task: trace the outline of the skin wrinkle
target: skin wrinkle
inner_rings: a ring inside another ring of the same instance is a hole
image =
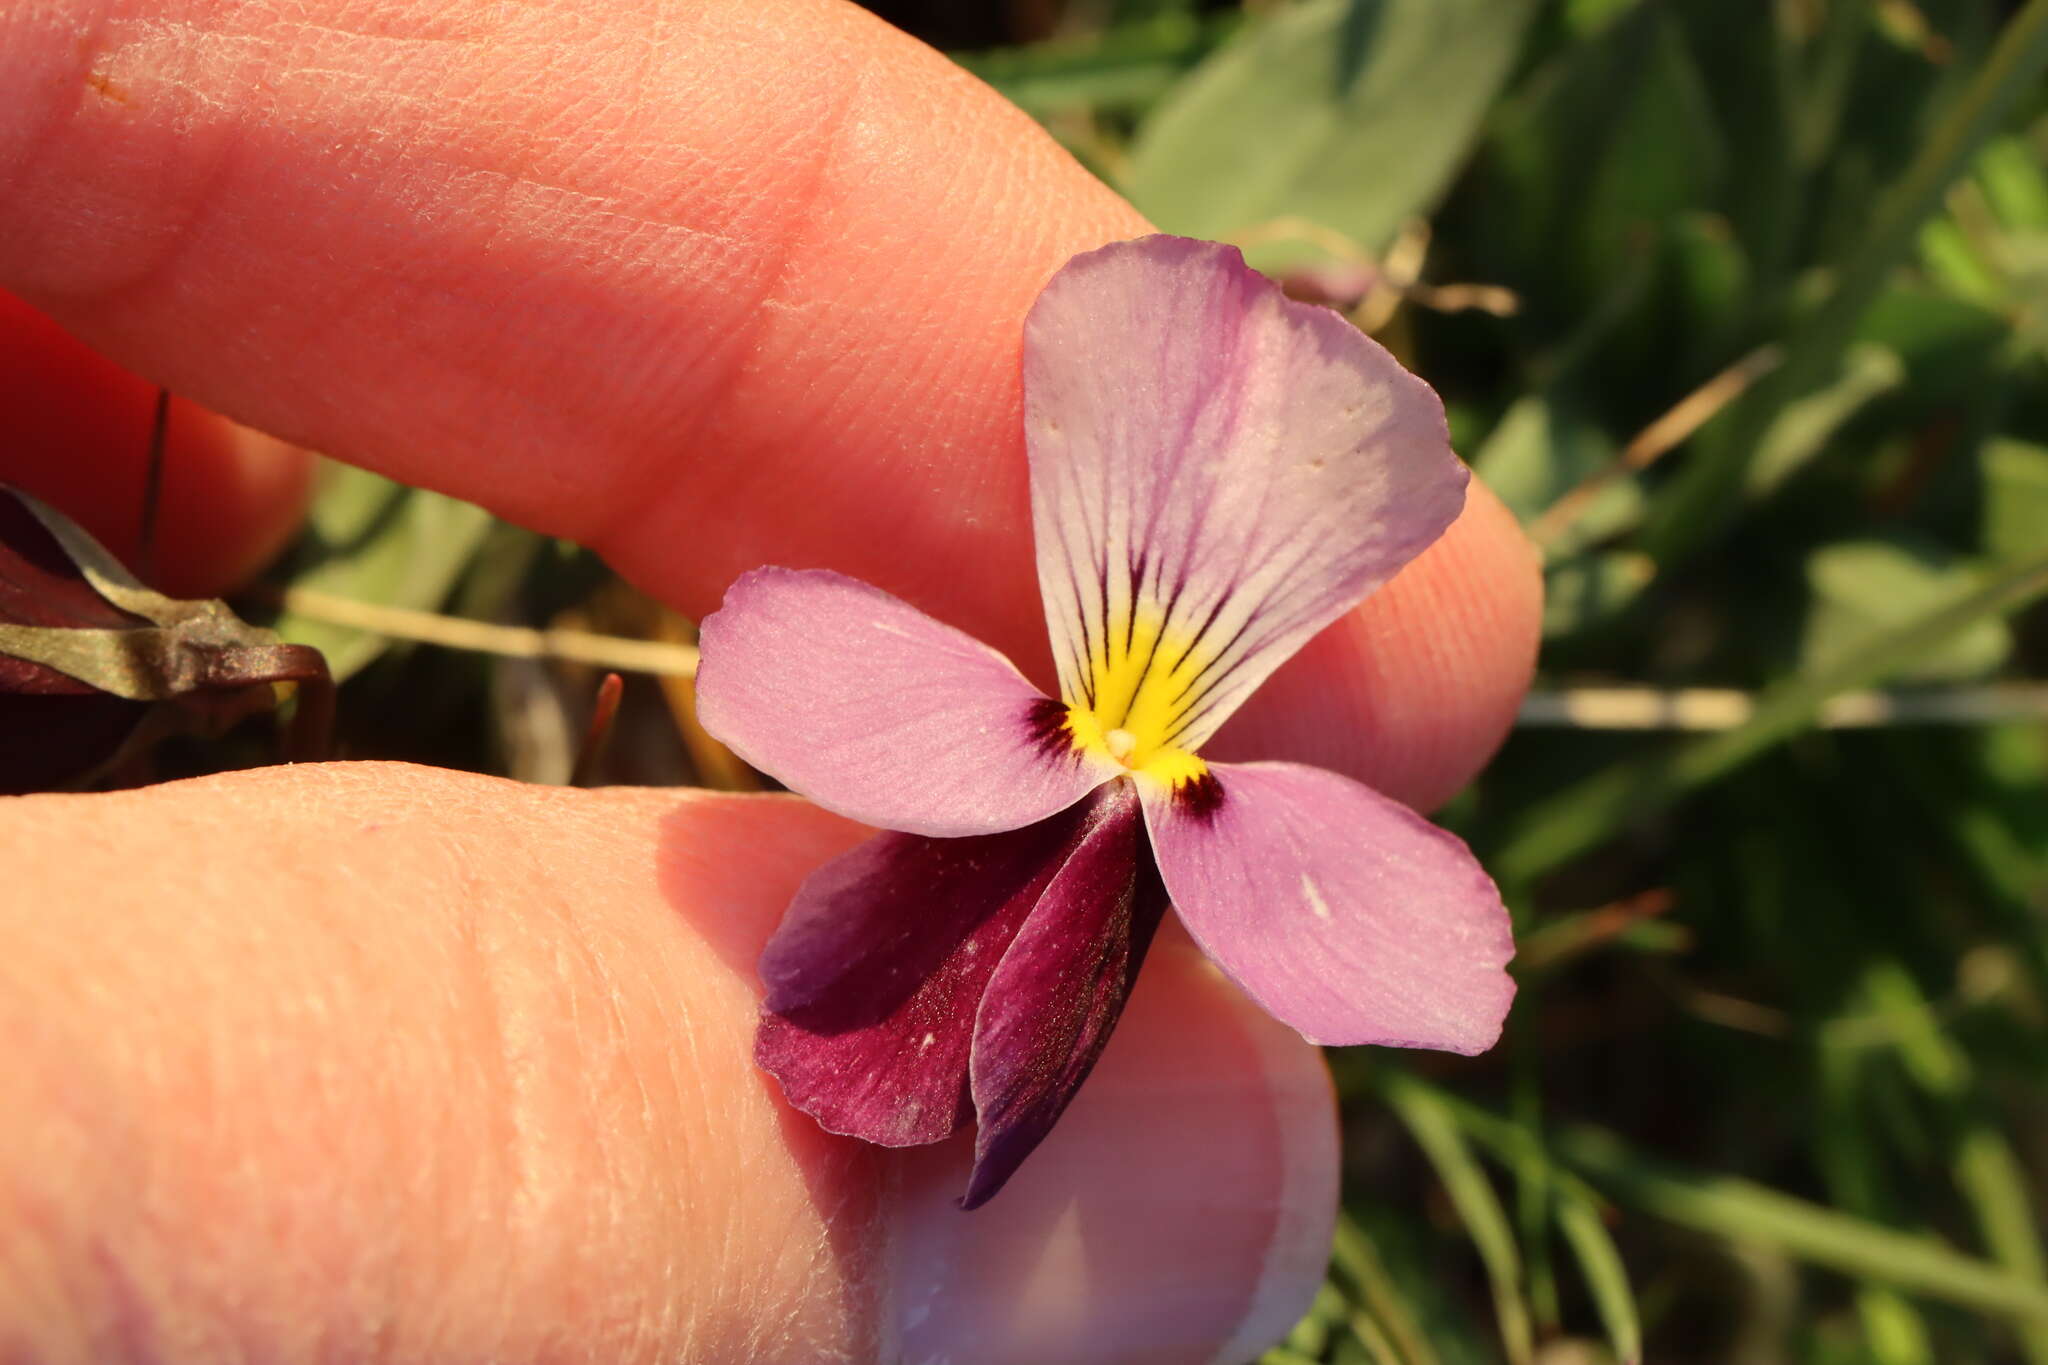
[[[620,208],[617,193],[592,194],[570,184],[585,167],[601,182],[612,177],[606,158],[616,156],[619,141],[642,143],[624,161],[629,169],[649,166],[659,137],[636,130],[635,110],[649,107],[644,96],[656,83],[646,78],[659,51],[653,42],[634,44],[622,34],[613,46],[632,53],[643,79],[618,81],[586,102],[592,108],[567,108],[535,138],[529,160],[504,188],[506,202],[522,198],[546,205],[558,202],[582,208],[574,217],[579,224],[593,220],[627,225],[627,231],[588,234],[610,245],[604,259],[620,275],[619,288],[631,294],[637,281],[659,282],[662,261],[675,256],[671,240],[677,235],[744,251],[746,243],[693,225]],[[673,386],[656,384],[665,354],[678,350],[652,334],[645,344],[631,349],[643,357],[638,366],[622,369],[621,389],[656,395]],[[626,463],[613,478],[616,496],[598,501],[633,512],[643,505],[635,485],[635,466]],[[614,423],[622,435],[653,426],[630,407]],[[542,213],[538,218],[557,222],[539,234],[550,239],[580,239],[587,231],[559,232],[560,213]],[[728,366],[743,365],[747,349],[743,337],[727,341]],[[601,541],[610,533],[606,523],[576,529],[579,536]],[[538,163],[547,155],[559,159],[568,158],[549,176]],[[671,423],[665,430],[668,439],[687,439],[688,432]],[[507,211],[498,216],[523,225],[533,216]],[[688,412],[688,404],[662,400],[656,408]],[[702,385],[705,368],[716,374],[720,368],[699,366],[689,382]],[[610,31],[594,26],[591,34],[602,39]]]
[[[650,1173],[633,1170],[623,1135],[631,1124],[646,1138],[654,1156],[668,1156],[665,1131],[658,1123],[648,1080],[650,1071],[673,1073],[673,1064],[648,1067],[625,1049],[631,1035],[625,1002],[629,994],[617,968],[600,953],[589,953],[589,969],[605,988],[601,996],[602,1022],[608,1044],[622,1052],[623,1088],[637,1104],[637,1112],[613,1114],[605,1103],[605,1087],[594,1085],[591,1090],[593,1135],[604,1152],[613,1176],[607,1187],[614,1191],[615,1217],[624,1214],[625,1191],[636,1191],[638,1201],[646,1205],[676,1205],[680,1192],[670,1190],[667,1173],[689,1167],[688,1158],[655,1162],[652,1183],[643,1177]],[[637,1328],[629,1345],[651,1346],[661,1338],[643,1323]],[[678,1021],[678,1032],[688,1031],[687,1020]],[[642,987],[651,991],[653,983],[647,980]]]
[[[387,114],[377,119],[379,123],[400,129],[417,128],[413,135],[400,140],[397,159],[403,163],[405,147],[430,145],[443,152],[439,157],[427,159],[427,165],[415,169],[431,170],[438,165],[446,175],[451,163],[441,143],[451,143],[458,155],[463,144],[460,137],[453,134],[455,130],[480,126],[500,127],[502,120],[480,120],[455,117],[437,120],[430,118],[422,121],[405,116],[423,102],[418,96],[398,106],[397,116]],[[321,66],[299,58],[296,70],[279,70],[276,78],[279,83],[289,82],[309,71],[322,70]],[[163,256],[153,271],[145,265],[146,278],[153,278],[169,273],[177,258],[176,254]],[[262,120],[289,125],[289,115],[273,101]],[[205,224],[196,222],[192,227],[177,234],[180,241],[189,241],[204,235],[200,230]],[[516,177],[497,176],[505,195],[516,195],[518,182]],[[488,168],[492,155],[480,152],[469,157],[478,167]],[[701,366],[691,377],[691,384],[696,385],[705,382]],[[651,424],[662,429],[674,430],[674,422]],[[454,78],[445,74],[436,78],[445,86]],[[544,234],[552,238],[560,236],[542,225]],[[471,193],[464,198],[473,201],[477,196],[476,188],[472,187]],[[629,418],[622,426],[644,426],[649,424],[632,423]],[[232,103],[230,99],[223,98],[215,102],[221,104]],[[392,65],[387,62],[380,64],[388,71]],[[401,184],[398,189],[402,197],[406,191]],[[374,327],[374,319],[362,320]],[[663,254],[649,251],[650,258]],[[649,349],[658,353],[663,348],[654,347]],[[578,154],[586,157],[590,154],[586,151]],[[673,405],[685,409],[691,405]],[[215,178],[225,172],[217,170]],[[313,107],[317,110],[321,107],[317,102]],[[384,160],[394,159],[388,154]]]
[[[69,103],[58,97],[35,102],[42,115],[29,121],[33,130],[23,142],[25,170],[32,170],[41,162],[53,159],[61,140],[52,132],[77,116],[78,107],[93,96],[92,80],[94,55],[104,47],[101,37],[109,22],[107,8],[101,5],[89,20],[80,15],[73,20],[75,36],[71,46],[71,62],[48,72],[48,83],[58,89],[69,87],[73,96]],[[6,53],[6,10],[0,8],[0,54]],[[17,22],[25,27],[29,21],[27,8],[19,8]],[[16,170],[12,179],[27,179],[23,169]],[[0,177],[0,188],[11,189],[6,177]],[[0,161],[0,172],[6,171],[5,163]],[[30,44],[22,43],[21,50],[26,51]]]
[[[566,931],[567,907],[549,899],[518,921],[519,934],[545,965],[530,988],[531,997],[516,1008],[533,1035],[521,1047],[528,1058],[529,1105],[538,1112],[564,1115],[554,1142],[565,1150],[544,1165],[534,1164],[523,1187],[519,1221],[538,1242],[574,1229],[567,1241],[580,1238],[594,1248],[603,1246],[602,1230],[631,1228],[619,1204],[621,1164],[599,1098],[617,1075],[632,1076],[634,1069],[602,1027],[602,1004],[614,988],[598,947]],[[544,1356],[568,1349],[579,1339],[612,1349],[607,1313],[582,1298],[573,1276],[560,1277],[568,1298],[559,1322],[547,1327],[536,1347]],[[599,1177],[591,1181],[580,1166],[594,1165]],[[596,1189],[601,1197],[594,1207],[586,1188]],[[574,1078],[564,1087],[562,1072]]]
[[[499,980],[502,969],[487,939],[481,916],[473,911],[481,902],[454,898],[449,904],[466,909],[458,915],[459,978],[468,988],[457,997],[467,1001],[466,1013],[476,1022],[480,1045],[469,1048],[466,1055],[479,1058],[487,1095],[502,1096],[504,1101],[486,1106],[483,1117],[489,1131],[478,1145],[480,1157],[493,1167],[496,1180],[473,1214],[475,1228],[519,1228],[534,1178],[526,1105],[519,1100],[526,1081],[514,1053],[515,1030],[507,992]],[[519,1290],[508,1275],[493,1274],[494,1288],[489,1296],[508,1306]],[[512,1321],[513,1314],[500,1312],[499,1321]],[[487,1256],[494,1248],[483,1246]]]
[[[509,1037],[481,928],[470,902],[450,902],[460,908],[451,922],[451,959],[447,990],[457,1012],[466,1013],[474,1022],[477,1044],[466,1051],[488,1094],[512,1094]],[[447,1244],[450,1255],[469,1255],[476,1247],[475,1229],[512,1226],[510,1191],[516,1190],[521,1146],[520,1124],[508,1105],[487,1105],[477,1118],[476,1169],[490,1173],[457,1218]],[[503,1273],[492,1276],[491,1298],[509,1307],[515,1290]],[[440,1334],[431,1320],[425,1330],[430,1341]]]
[[[716,389],[741,387],[759,369],[764,335],[782,322],[776,308],[786,301],[796,264],[810,236],[819,205],[835,187],[835,158],[865,96],[858,68],[854,67],[854,83],[820,113],[812,137],[804,144],[809,156],[795,186],[784,185],[786,203],[793,205],[764,269],[755,270],[759,282],[750,308],[743,310],[747,326],[736,330],[729,348],[729,367],[715,384]],[[708,410],[693,429],[670,432],[675,446],[650,448],[643,460],[625,462],[610,476],[611,506],[618,509],[617,516],[592,528],[592,543],[601,546],[628,540],[634,530],[659,524],[664,514],[687,519],[696,500],[692,490],[671,488],[668,479],[675,449],[691,449],[691,436],[701,434],[708,419]]]
[[[146,183],[155,220],[148,245],[129,240],[121,251],[101,252],[100,263],[113,273],[73,292],[90,298],[96,306],[115,310],[145,294],[152,283],[173,276],[200,234],[231,163],[231,146],[212,140],[202,163],[183,162],[174,200],[161,194],[169,185],[167,176],[137,174],[138,185],[129,193],[144,199]],[[154,68],[147,55],[132,63],[142,69],[131,77],[126,59],[132,60],[137,48],[147,48],[154,29],[176,35],[187,31],[172,22],[154,26],[146,22],[134,25],[139,37],[105,48],[95,70],[130,90],[132,101],[177,98],[218,113],[234,106],[231,101],[214,98],[193,81],[179,82]],[[109,116],[115,120],[131,117],[124,105],[115,105]],[[188,115],[173,119],[183,133],[194,120]],[[227,40],[196,34],[205,43],[225,46]],[[89,104],[80,109],[81,121],[94,113]],[[62,148],[63,139],[52,138],[52,148]]]

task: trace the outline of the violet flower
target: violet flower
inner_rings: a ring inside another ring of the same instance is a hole
[[[1046,697],[1000,654],[878,589],[832,572],[763,568],[741,577],[702,628],[701,721],[746,760],[823,806],[887,831],[825,865],[803,885],[759,963],[767,994],[756,1059],[824,1128],[893,1147],[934,1142],[977,1119],[975,1162],[962,1207],[987,1201],[1045,1136],[1098,1058],[1169,903],[1206,953],[1256,1001],[1311,1042],[1483,1050],[1496,1041],[1511,995],[1509,922],[1496,889],[1460,840],[1350,778],[1294,763],[1209,764],[1198,750],[1276,666],[1432,543],[1459,514],[1466,484],[1434,392],[1332,311],[1291,301],[1226,246],[1157,235],[1082,254],[1057,272],[1025,324],[1023,378],[1038,575],[1059,674],[1059,700]]]

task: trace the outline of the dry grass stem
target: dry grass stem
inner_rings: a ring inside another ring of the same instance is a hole
[[[1546,549],[1556,543],[1589,503],[1604,487],[1626,473],[1639,472],[1692,436],[1705,423],[1783,361],[1782,349],[1774,344],[1755,349],[1702,384],[1645,427],[1628,443],[1614,461],[1573,486],[1530,524],[1530,535]]]

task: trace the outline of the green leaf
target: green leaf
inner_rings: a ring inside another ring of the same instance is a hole
[[[1085,39],[1055,41],[953,56],[957,62],[1034,116],[1044,118],[1076,109],[1144,110],[1174,89],[1184,73],[1234,31],[1240,22],[1234,14],[1203,21],[1185,12],[1161,14],[1147,21],[1122,25]]]
[[[1836,379],[1783,406],[1760,438],[1747,475],[1744,491],[1752,498],[1766,497],[1818,455],[1846,422],[1875,398],[1896,389],[1905,379],[1905,368],[1896,353],[1876,344],[1861,344],[1849,349]]]
[[[2043,168],[2040,151],[2019,134],[1995,139],[1986,145],[1978,160],[1978,178],[2005,227],[2048,232],[2048,171]]]
[[[1660,21],[1655,25],[1648,65],[1635,89],[1635,97],[1624,116],[1608,115],[1617,124],[1586,201],[1574,210],[1586,230],[1581,245],[1595,263],[1622,249],[1628,235],[1644,227],[1659,227],[1683,210],[1705,205],[1726,174],[1728,154],[1700,75],[1677,25]],[[1561,156],[1579,155],[1580,149],[1565,145],[1556,149]],[[1655,10],[1645,10],[1646,17],[1661,19]]]
[[[1674,292],[1683,307],[1693,339],[1681,367],[1682,373],[1711,372],[1733,349],[1732,342],[1755,302],[1754,270],[1742,243],[1736,238],[1727,219],[1718,214],[1694,211],[1675,215],[1667,226],[1666,245]]]
[[[1937,545],[1901,536],[1834,543],[1815,550],[1806,560],[1806,574],[1812,599],[1802,638],[1802,669],[1817,673],[1843,660],[1877,634],[1959,598],[1979,581],[1976,571]],[[1954,681],[1982,676],[2003,662],[2011,650],[2011,635],[2001,619],[1983,618],[1957,631],[1938,647],[1927,650],[1891,674],[1894,680],[1906,682]]]
[[[407,487],[366,471],[336,465],[327,469],[303,536],[283,573],[288,584],[362,602],[430,610],[442,604],[494,522],[489,513],[474,505],[428,491]],[[283,638],[318,646],[326,655],[337,681],[359,671],[385,651],[390,642],[384,637],[285,611],[274,625]]]
[[[1979,306],[1994,308],[2000,304],[2004,290],[1999,276],[1953,218],[1937,218],[1923,225],[1919,237],[1920,257],[1929,274],[1949,291]]]
[[[1680,215],[1709,206],[1713,190],[1723,178],[1728,154],[1684,35],[1661,6],[1642,6],[1608,27],[1596,40],[1569,45],[1537,69],[1491,120],[1487,154],[1477,180],[1478,228],[1489,270],[1504,272],[1511,283],[1562,316],[1576,316],[1606,290],[1624,253],[1643,253]],[[1659,350],[1669,334],[1659,329]]]
[[[1642,0],[1566,0],[1561,17],[1566,30],[1581,39],[1593,37],[1620,19],[1640,4]]]
[[[1558,397],[1533,392],[1516,400],[1471,460],[1476,473],[1524,522],[1535,519],[1588,476],[1611,465],[1616,457],[1612,441],[1601,428],[1583,417],[1573,405]],[[1548,551],[1564,557],[1630,527],[1640,519],[1643,504],[1639,485],[1631,476],[1612,480],[1592,496]]]
[[[1222,239],[1278,217],[1301,217],[1338,231],[1374,250],[1385,244],[1405,218],[1428,211],[1462,164],[1488,105],[1510,69],[1535,4],[1532,0],[1306,0],[1246,29],[1203,64],[1139,127],[1125,190],[1136,205],[1165,230]]]
[[[1553,565],[1546,574],[1543,629],[1545,639],[1562,638],[1609,623],[1635,603],[1654,576],[1654,563],[1647,556],[1628,551],[1613,551],[1588,554]]]
[[[2048,546],[2048,446],[2006,437],[1997,437],[1985,442],[1979,452],[1982,486],[1982,545],[1986,552],[2001,558],[2023,554]]]
[[[1908,283],[1899,283],[1879,293],[1859,325],[1857,335],[1860,340],[1874,342],[1897,352],[1914,376],[1916,387],[1924,385],[1924,370],[1947,362],[1978,372],[1986,366],[2010,330],[1998,314],[1979,305]]]

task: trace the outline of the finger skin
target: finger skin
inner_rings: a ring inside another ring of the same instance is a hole
[[[867,832],[789,797],[539,788],[403,765],[336,764],[273,769],[98,797],[41,796],[0,802],[0,942],[0,1257],[0,1359],[50,1362],[631,1362],[1174,1361],[1246,1356],[1285,1329],[1319,1279],[1336,1197],[1333,1104],[1317,1056],[1234,994],[1184,941],[1163,943],[1098,1074],[1033,1164],[983,1212],[959,1213],[966,1146],[893,1153],[829,1135],[783,1106],[750,1059],[758,989],[751,964],[802,874]]]
[[[1017,363],[1022,316],[1043,282],[1069,255],[1147,226],[1016,111],[947,61],[849,5],[813,0],[636,0],[594,12],[569,0],[518,6],[393,0],[67,0],[0,10],[0,278],[114,355],[244,422],[412,481],[483,501],[510,518],[593,545],[639,585],[701,616],[736,575],[763,563],[833,567],[873,582],[996,644],[1042,681],[1050,674],[1031,562]],[[1538,620],[1535,561],[1500,509],[1478,497],[1453,533],[1314,649],[1289,686],[1254,700],[1242,723],[1266,756],[1335,764],[1421,805],[1465,782],[1501,737],[1532,665]]]
[[[9,438],[0,444],[0,481],[43,499],[78,521],[132,570],[173,597],[216,597],[244,583],[278,552],[300,522],[310,492],[312,460],[308,453],[174,398],[168,415],[153,549],[146,565],[139,550],[157,386],[111,363],[17,298],[0,292],[0,405]]]

